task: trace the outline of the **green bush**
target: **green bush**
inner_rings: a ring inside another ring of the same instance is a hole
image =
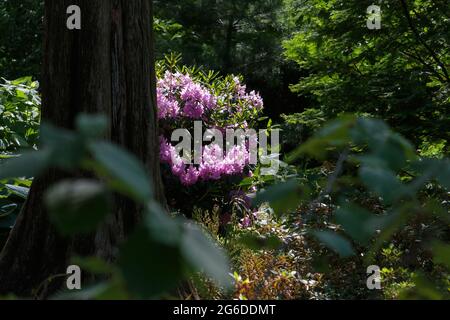
[[[38,132],[40,117],[40,98],[38,90],[39,83],[32,81],[30,77],[26,77],[12,81],[3,80],[0,84],[0,153],[12,152],[26,148],[35,148],[39,136]]]
[[[374,264],[382,268],[383,283],[386,287],[385,298],[448,298],[448,282],[450,259],[448,203],[447,198],[450,185],[450,163],[449,159],[423,158],[418,156],[410,143],[380,120],[347,116],[329,123],[318,131],[315,136],[302,145],[287,158],[291,161],[301,156],[313,157],[323,162],[323,167],[329,166],[330,156],[339,157],[325,181],[320,182],[321,192],[313,193],[301,180],[284,182],[260,193],[257,198],[258,203],[268,201],[278,214],[289,213],[288,217],[301,219],[300,229],[308,234],[309,241],[322,243],[323,247],[314,249],[316,255],[326,258],[325,266],[331,271],[324,273],[335,298],[354,297],[359,295],[358,290],[363,291],[365,284],[355,276],[354,272],[364,273],[367,267]],[[357,289],[344,294],[343,282],[358,283]]]
[[[313,0],[309,1],[297,0],[286,0],[286,13],[291,24],[291,35],[284,43],[286,57],[298,64],[304,75],[291,89],[296,92],[313,98],[312,106],[318,106],[330,119],[342,112],[357,113],[364,112],[387,121],[391,126],[418,145],[425,139],[430,143],[449,140],[449,124],[450,56],[448,37],[442,36],[448,33],[450,9],[446,0],[432,1],[384,1],[379,3],[382,11],[382,26],[380,30],[369,30],[366,25],[368,17],[366,13],[368,7],[374,3],[370,0]]]
[[[28,77],[10,81],[3,80],[0,84],[0,164],[16,154],[28,149],[36,148],[39,135],[40,107],[40,97],[38,91],[38,83],[31,80],[32,79]],[[31,183],[31,179],[27,178],[0,180],[0,247],[1,249],[27,196]]]

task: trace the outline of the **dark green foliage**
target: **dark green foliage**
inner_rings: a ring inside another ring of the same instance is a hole
[[[0,64],[1,76],[11,80],[26,75],[30,75],[34,78],[39,78],[41,65],[42,39],[43,1],[39,0],[0,0]]]
[[[296,148],[296,147],[309,139],[326,121],[324,112],[318,109],[307,109],[301,113],[287,114],[282,114],[281,117],[284,122],[281,128],[282,130],[283,142],[283,152],[289,152]]]
[[[327,247],[344,258],[354,257],[354,262],[362,268],[375,264],[380,264],[380,255],[387,255],[385,247],[392,241],[413,251],[424,258],[411,257],[415,262],[407,268],[398,260],[391,271],[383,269],[387,296],[396,297],[447,298],[446,285],[449,270],[444,268],[448,265],[448,204],[445,200],[449,181],[442,178],[450,168],[449,159],[425,159],[417,156],[412,145],[400,135],[392,131],[384,122],[374,119],[347,116],[329,123],[318,131],[317,134],[292,154],[291,159],[295,159],[303,155],[328,159],[330,155],[340,155],[333,174],[328,175],[327,182],[314,202],[304,201],[303,206],[309,206],[309,210],[303,214],[308,221],[314,221],[311,234]],[[276,192],[285,188],[282,184],[260,193],[275,208],[278,203],[289,203],[292,196],[290,192]],[[328,205],[335,211],[332,219],[309,215],[315,212],[325,199],[330,200]],[[407,282],[403,288],[399,281],[392,280],[402,267],[414,276],[405,276],[405,271],[401,277]],[[427,257],[429,248],[434,245],[434,259],[435,265],[431,267]],[[417,229],[417,224],[431,231],[424,233]],[[418,263],[422,259],[428,260],[428,266]],[[320,225],[325,229],[317,231],[316,226]],[[436,284],[425,279],[430,277]],[[364,258],[357,258],[360,253]],[[297,187],[302,190],[300,183]]]
[[[339,254],[343,258],[347,258],[347,257],[355,255],[355,252],[351,244],[348,240],[334,232],[330,231],[315,231],[313,234],[317,239],[323,243],[332,250]]]
[[[293,180],[282,183],[274,185],[269,187],[265,190],[259,193],[253,202],[255,206],[259,206],[265,202],[269,202],[276,213],[280,214],[294,210],[298,206],[302,199],[299,195],[299,187],[297,181]]]
[[[16,156],[13,153],[23,152],[24,158],[18,158],[13,165],[11,162],[8,172],[20,172],[27,178],[13,179],[3,179],[8,178],[5,174],[0,173],[0,248],[2,248],[10,229],[14,224],[16,218],[27,196],[31,182],[29,178],[33,177],[35,173],[40,171],[41,167],[48,155],[43,153],[36,153],[30,154],[28,150],[36,147],[39,135],[40,107],[40,97],[38,93],[38,83],[31,80],[32,79],[27,77],[12,81],[2,80],[0,84],[0,164],[1,164]],[[20,163],[25,158],[30,158],[32,165]]]
[[[156,50],[159,58],[170,52],[177,52],[182,54],[184,64],[201,66],[207,69],[219,71],[224,74],[231,73],[244,75],[249,88],[257,90],[261,93],[265,101],[265,107],[269,116],[276,118],[283,112],[300,111],[302,99],[291,93],[288,86],[299,77],[299,73],[294,64],[283,59],[281,42],[283,38],[285,29],[285,16],[282,5],[283,0],[255,0],[251,1],[243,0],[203,0],[163,1],[155,0],[156,17],[158,16]],[[160,21],[166,21],[164,29],[160,25]]]
[[[108,214],[110,209],[110,198],[105,186],[95,181],[87,180],[76,180],[74,181],[64,181],[53,186],[47,191],[45,202],[48,208],[49,214],[53,222],[63,234],[71,234],[82,233],[86,234],[95,231],[100,222],[102,222]]]
[[[346,0],[322,1],[287,0],[286,7],[291,25],[292,36],[284,44],[287,58],[297,62],[307,75],[291,88],[301,94],[312,95],[315,101],[314,106],[319,106],[329,117],[343,112],[368,113],[388,121],[388,123],[418,144],[426,141],[439,143],[448,140],[450,111],[449,88],[450,83],[449,68],[450,59],[448,30],[450,10],[447,1],[400,0],[378,2],[382,10],[382,30],[369,30],[366,26],[367,8],[374,1]]]
[[[267,65],[267,68],[258,72],[270,71],[269,67],[281,52],[279,46],[280,28],[277,21],[277,15],[282,3],[282,0],[268,0],[246,1],[237,0],[227,1],[206,0],[204,1],[191,0],[187,1],[155,1],[156,15],[162,18],[172,21],[166,24],[167,28],[157,28],[169,32],[183,28],[180,37],[173,34],[169,41],[175,36],[175,41],[158,46],[168,50],[181,52],[185,60],[190,65],[202,65],[208,68],[215,69],[219,68],[225,73],[234,71],[238,67],[256,71],[255,66]],[[166,54],[166,50],[157,49],[160,54]],[[160,43],[169,37],[163,36]]]
[[[90,298],[96,298],[119,294],[123,297],[148,298],[159,297],[175,287],[179,282],[193,272],[203,272],[214,279],[218,285],[227,287],[230,283],[227,259],[218,246],[214,245],[201,229],[180,218],[175,219],[171,217],[158,205],[154,203],[151,185],[145,169],[133,155],[107,142],[102,142],[92,137],[86,137],[86,132],[93,132],[96,128],[90,128],[88,124],[95,125],[99,122],[99,117],[90,118],[86,115],[81,115],[76,121],[82,131],[70,132],[52,127],[52,135],[42,134],[42,148],[23,158],[10,159],[0,166],[0,178],[11,178],[30,174],[29,168],[35,165],[35,159],[29,155],[47,152],[53,155],[42,164],[43,169],[56,168],[74,171],[82,169],[104,180],[104,183],[93,180],[80,179],[63,181],[46,191],[45,200],[51,219],[61,234],[68,236],[91,232],[97,229],[110,213],[110,198],[113,192],[118,192],[146,209],[142,224],[127,241],[120,252],[118,264],[114,270],[110,281],[104,289],[84,292]],[[71,135],[72,142],[81,141],[81,149],[76,142],[64,145],[66,149],[76,148],[78,153],[69,152],[65,153],[54,152],[59,148],[59,137]],[[21,190],[17,188],[11,192],[17,193]],[[98,273],[98,268],[94,265],[94,271]],[[8,206],[1,209],[8,210]]]
[[[22,206],[26,199],[31,185],[31,180],[22,178],[16,179],[1,180],[0,183],[0,248],[2,248],[8,236],[10,231],[13,226]]]
[[[23,148],[35,147],[38,137],[38,130],[40,118],[40,97],[38,91],[39,84],[33,81],[28,77],[12,81],[1,80],[0,85],[0,152],[11,152]]]
[[[75,257],[74,262],[86,271],[107,279],[75,294],[58,296],[76,299],[117,299],[165,297],[183,280],[195,280],[195,290],[188,297],[214,298],[295,299],[448,298],[450,256],[449,203],[450,163],[448,159],[450,116],[450,62],[449,39],[450,7],[447,0],[398,0],[388,1],[356,0],[155,0],[156,57],[161,58],[169,52],[181,53],[185,64],[199,67],[177,67],[180,58],[175,53],[156,65],[159,78],[166,69],[188,72],[208,88],[220,93],[233,82],[232,76],[222,78],[215,72],[242,74],[249,89],[259,91],[264,98],[267,114],[281,125],[262,117],[257,122],[268,129],[281,127],[282,152],[287,155],[277,175],[263,176],[256,165],[251,176],[184,188],[176,181],[166,180],[169,204],[203,224],[226,249],[231,261],[236,289],[233,295],[217,288],[230,282],[227,257],[201,228],[179,216],[171,217],[153,199],[153,189],[144,167],[131,154],[101,139],[109,124],[103,116],[78,115],[74,133],[45,123],[39,131],[40,103],[38,83],[31,80],[39,78],[41,59],[43,0],[0,0],[0,73],[5,78],[30,77],[0,82],[0,250],[28,194],[32,179],[51,167],[74,173],[87,172],[88,179],[65,181],[49,189],[45,198],[52,222],[66,238],[95,231],[109,216],[111,196],[118,193],[144,209],[142,223],[120,249],[117,263],[110,264],[92,257]],[[381,266],[382,291],[369,291],[366,287],[366,267],[372,264]],[[382,10],[382,30],[369,30],[366,25],[368,5],[379,4]],[[236,189],[253,200],[254,207],[248,209],[243,199],[228,200],[230,191]],[[221,124],[237,124],[247,116],[232,117],[222,113],[213,120]],[[191,123],[187,121],[182,125],[190,129]],[[174,128],[162,127],[168,134]]]

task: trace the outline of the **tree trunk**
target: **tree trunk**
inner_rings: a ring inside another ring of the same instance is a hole
[[[61,127],[73,128],[75,116],[81,112],[106,114],[111,122],[108,138],[134,154],[145,163],[153,179],[157,200],[164,202],[164,196],[160,174],[156,104],[155,74],[153,57],[152,4],[151,0],[45,0],[45,28],[42,104],[42,119]],[[42,201],[44,192],[50,185],[64,177],[63,173],[52,170],[33,182],[29,197],[0,256],[0,294],[13,293],[23,296],[35,295],[34,290],[52,276],[65,273],[72,255],[95,255],[111,261],[116,258],[117,245],[122,241],[139,220],[140,209],[125,199],[117,197],[111,219],[93,235],[68,239],[59,236],[49,222]],[[81,9],[81,30],[68,30],[66,26],[67,15],[66,10],[70,5],[78,5]],[[61,285],[57,280],[39,292],[39,297],[46,297]]]

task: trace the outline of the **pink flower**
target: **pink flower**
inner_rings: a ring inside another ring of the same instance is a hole
[[[249,153],[244,146],[233,146],[225,156],[223,150],[216,144],[211,144],[203,148],[202,161],[198,169],[192,166],[186,166],[179,154],[177,154],[175,147],[170,144],[162,135],[160,138],[160,158],[162,163],[170,164],[172,174],[180,178],[180,181],[185,185],[192,185],[199,181],[218,180],[224,176],[231,175],[244,174],[244,170],[249,161]]]
[[[200,102],[196,101],[187,101],[183,110],[183,114],[187,117],[193,119],[200,119],[203,115],[204,111],[204,107],[203,106]]]
[[[238,77],[234,77],[233,80],[235,84],[235,88],[234,89],[236,93],[237,98],[239,99],[245,97],[246,93],[246,86],[241,84],[240,80]]]
[[[180,97],[185,103],[183,110],[184,115],[189,118],[195,119],[199,119],[202,117],[205,110],[212,109],[216,106],[216,100],[212,94],[208,90],[204,88],[199,84],[193,83],[188,83],[181,91]]]
[[[258,109],[262,109],[263,107],[263,100],[261,96],[257,93],[255,91],[251,91],[248,95],[244,96],[244,100],[246,100],[249,104],[250,106],[255,108]]]
[[[247,228],[251,227],[252,223],[252,220],[247,216],[242,219],[241,218],[241,223],[240,223],[242,228]]]
[[[254,109],[260,110],[263,106],[263,101],[260,95],[253,91],[247,94],[247,87],[243,85],[238,77],[233,78],[231,85],[224,86],[219,92],[215,92],[199,81],[195,80],[188,74],[166,71],[157,84],[157,94],[158,116],[164,129],[176,124],[183,128],[190,121],[199,118],[214,128],[219,128],[224,134],[227,129],[246,128],[250,125],[245,121],[251,118],[242,118],[239,112]],[[249,142],[242,146],[233,146],[227,153],[215,144],[205,145],[203,149],[201,163],[195,166],[185,163],[176,150],[167,139],[160,136],[160,156],[161,162],[169,166],[173,175],[178,178],[183,185],[188,186],[200,182],[222,179],[227,176],[244,175],[246,167],[249,163]],[[236,124],[226,119],[240,119]]]
[[[181,183],[186,186],[189,186],[194,184],[198,181],[199,177],[199,173],[197,169],[195,167],[191,166],[186,170],[188,171],[183,172],[180,177]]]
[[[157,90],[157,97],[158,113],[158,117],[159,119],[170,118],[175,118],[179,115],[180,109],[178,103],[174,97],[169,97],[168,95],[164,94],[163,89],[158,87]]]

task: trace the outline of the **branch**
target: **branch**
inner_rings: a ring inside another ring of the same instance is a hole
[[[400,51],[401,53],[410,58],[412,58],[418,61],[422,64],[434,75],[442,82],[446,82],[445,81],[444,77],[443,79],[440,73],[435,70],[435,68],[434,68],[420,57],[406,51]]]
[[[312,216],[312,215],[323,200],[326,196],[330,194],[333,190],[334,185],[343,170],[344,164],[348,157],[350,150],[347,148],[341,153],[337,162],[336,167],[332,175],[328,179],[326,188],[319,195],[317,199],[312,202],[306,215],[306,219]]]
[[[409,26],[416,38],[426,49],[430,54],[435,62],[440,66],[444,74],[447,81],[448,82],[450,82],[450,77],[444,64],[442,63],[437,55],[432,49],[420,36],[420,34],[414,24],[407,5],[406,0],[400,0],[403,10],[405,16],[408,22]]]

